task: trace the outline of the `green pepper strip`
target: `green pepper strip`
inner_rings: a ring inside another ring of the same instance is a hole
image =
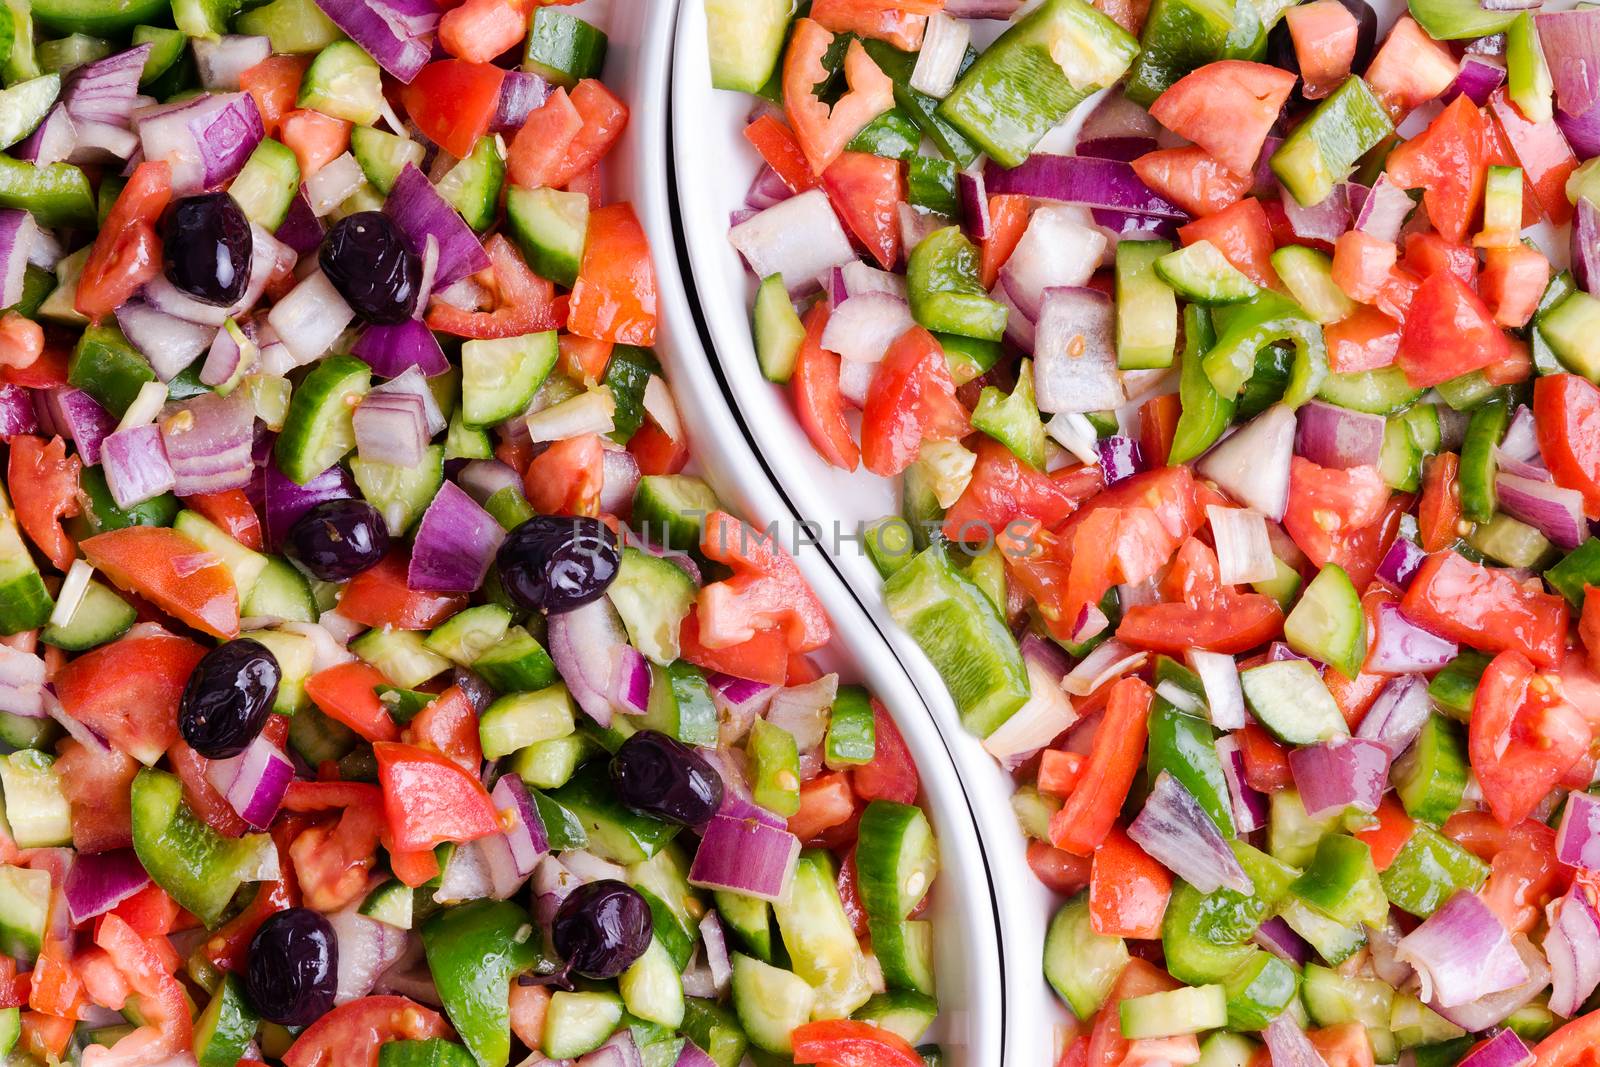
[[[1181,359],[1179,391],[1181,410],[1170,451],[1169,462],[1173,464],[1183,463],[1200,455],[1216,441],[1232,420],[1236,405],[1233,397],[1220,394],[1212,384],[1204,365],[1204,356],[1217,342],[1207,309],[1191,304],[1185,307],[1183,319],[1185,342]]]
[[[1274,293],[1264,292],[1238,308],[1214,346],[1206,354],[1203,362],[1206,375],[1222,397],[1236,397],[1244,387],[1254,366],[1257,353],[1266,346],[1280,342],[1289,342],[1294,346],[1295,356],[1288,384],[1282,402],[1295,408],[1314,397],[1328,374],[1327,353],[1320,326],[1295,303]]]

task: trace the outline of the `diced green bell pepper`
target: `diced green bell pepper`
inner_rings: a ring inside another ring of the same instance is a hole
[[[1359,159],[1394,131],[1388,112],[1364,80],[1353,75],[1319,103],[1311,115],[1297,127],[1271,157],[1270,168],[1302,206],[1320,204],[1332,191],[1334,186],[1348,177]]]
[[[1224,836],[1232,836],[1235,831],[1232,815],[1231,796],[1215,746],[1214,732],[1209,722],[1179,709],[1164,699],[1157,698],[1148,722],[1149,740],[1146,773],[1152,782],[1163,770],[1169,773],[1194,797]]]
[[[1282,402],[1295,408],[1316,396],[1328,374],[1327,354],[1321,327],[1296,304],[1270,291],[1264,291],[1232,313],[1213,346],[1204,356],[1204,370],[1220,396],[1232,398],[1239,395],[1256,366],[1257,355],[1262,349],[1280,342],[1289,342],[1294,347],[1294,360]]]
[[[509,901],[479,900],[440,911],[421,926],[421,934],[428,965],[449,1019],[481,1067],[504,1067],[510,1057],[510,1014],[507,994],[513,977],[533,969],[540,956],[531,939],[537,928],[527,910]]]
[[[254,833],[238,839],[225,838],[199,819],[186,804],[178,777],[146,767],[134,779],[131,790],[133,846],[140,861],[153,880],[185,908],[210,925],[215,923],[223,914],[251,864],[273,846],[268,836]]]
[[[990,297],[978,279],[978,249],[956,226],[949,226],[929,234],[912,250],[907,266],[907,280],[910,306],[915,321],[931,330],[997,342],[1004,335],[1008,310]]]
[[[1016,386],[1009,395],[994,386],[984,386],[971,417],[972,426],[1005,445],[1013,454],[1036,470],[1042,470],[1045,463],[1046,434],[1035,399],[1031,360],[1023,359],[1020,365]]]
[[[1181,359],[1179,388],[1180,412],[1170,451],[1169,462],[1176,464],[1186,462],[1200,455],[1216,441],[1231,422],[1235,407],[1233,396],[1220,394],[1205,371],[1203,357],[1216,343],[1208,310],[1191,303],[1184,308],[1183,317],[1185,341]]]
[[[1321,839],[1312,862],[1290,888],[1292,894],[1328,917],[1346,925],[1361,922],[1381,926],[1387,914],[1388,904],[1368,845],[1359,839],[1343,834],[1328,834]]]
[[[53,163],[43,167],[0,154],[0,207],[29,210],[41,226],[48,228],[62,227],[91,228],[96,219],[95,200],[83,171],[77,167],[66,163]]]
[[[1392,905],[1420,918],[1428,917],[1461,888],[1476,890],[1488,876],[1489,867],[1475,856],[1427,825],[1418,824],[1405,845],[1381,876],[1382,887]]]

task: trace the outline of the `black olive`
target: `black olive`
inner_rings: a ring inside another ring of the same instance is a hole
[[[168,205],[160,220],[164,273],[173,286],[206,304],[225,307],[237,303],[244,295],[250,279],[253,244],[251,225],[240,206],[228,193],[216,192],[181,198]]]
[[[698,753],[670,736],[654,730],[641,730],[626,738],[610,761],[611,778],[623,803],[637,812],[690,827],[703,826],[717,812],[723,797],[723,782],[716,770]]]
[[[275,1023],[290,1026],[306,1026],[332,1009],[337,986],[338,948],[335,934],[328,920],[316,911],[300,906],[274,913],[262,924],[250,942],[244,981],[247,998],[260,1015]]]
[[[603,522],[586,516],[534,516],[513,529],[501,543],[496,560],[501,583],[511,598],[525,609],[558,612],[582,606],[602,596],[617,573],[620,556],[615,534]]]
[[[398,323],[411,318],[420,294],[421,262],[410,250],[404,237],[393,221],[381,211],[363,211],[346,216],[334,225],[325,236],[319,254],[319,263],[324,274],[359,316],[371,323]]]
[[[178,722],[183,739],[206,759],[224,759],[240,754],[261,731],[272,708],[281,678],[280,665],[268,647],[253,639],[242,638],[219,645],[204,656],[189,677],[180,702]]]
[[[572,891],[561,903],[552,922],[552,943],[571,971],[588,978],[599,980],[614,978],[631,966],[648,948],[653,934],[653,921],[649,906],[638,892],[621,881],[606,879],[587,883]]]
[[[365,501],[351,498],[339,498],[320,502],[305,513],[290,528],[285,546],[287,553],[297,559],[316,578],[326,581],[344,581],[375,565],[388,549],[389,537],[386,524],[376,508]]]

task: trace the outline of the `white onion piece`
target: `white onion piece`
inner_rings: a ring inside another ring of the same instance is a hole
[[[297,364],[305,365],[323,356],[355,317],[355,313],[321,270],[314,270],[268,312],[268,321]]]
[[[592,433],[609,433],[614,427],[615,401],[608,387],[597,387],[527,416],[524,423],[533,442],[553,442]]]
[[[304,182],[304,188],[308,203],[314,215],[320,218],[329,214],[358,189],[364,180],[363,171],[351,153],[347,151],[330,161]]]
[[[1287,503],[1293,446],[1297,423],[1294,411],[1281,403],[1270,408],[1215,446],[1197,462],[1195,471],[1215,482],[1232,497],[1276,522],[1282,519]]]
[[[854,261],[857,257],[825,193],[820,189],[813,189],[790,198],[761,212],[731,229],[728,237],[759,279],[780,273],[790,293],[812,288],[816,278],[835,267]]]
[[[1219,566],[1219,579],[1223,584],[1236,585],[1268,580],[1276,574],[1276,566],[1264,517],[1254,510],[1208,505],[1206,509],[1212,532]]]

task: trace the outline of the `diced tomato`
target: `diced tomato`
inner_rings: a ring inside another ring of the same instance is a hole
[[[1140,449],[1145,462],[1153,467],[1161,467],[1166,465],[1181,412],[1181,404],[1177,393],[1165,393],[1152,398],[1140,406],[1138,414]]]
[[[571,293],[567,328],[575,334],[603,341],[649,347],[655,343],[657,321],[656,280],[648,242],[630,204],[617,202],[590,213],[580,270]]]
[[[603,380],[615,346],[611,341],[595,340],[569,333],[562,333],[558,339],[558,367],[570,377],[579,382],[596,383]]]
[[[245,547],[257,551],[264,550],[260,519],[243,490],[235,489],[206,494],[195,495],[183,498],[185,506],[199,513]]]
[[[58,569],[64,572],[70,567],[76,554],[73,540],[62,527],[61,519],[79,515],[78,486],[81,461],[79,457],[66,455],[65,443],[61,437],[53,437],[48,441],[32,435],[16,435],[9,438],[10,451],[7,480],[17,522],[28,537]]]
[[[520,43],[528,31],[528,21],[535,0],[467,0],[462,5],[445,12],[438,25],[438,41],[448,54],[469,62],[487,63]]]
[[[541,104],[530,112],[509,146],[506,163],[508,177],[512,184],[526,188],[554,185],[553,177],[560,172],[568,149],[583,126],[583,119],[564,88],[557,85]]]
[[[1491,860],[1491,872],[1481,891],[1481,898],[1512,933],[1527,933],[1536,925],[1551,897],[1565,891],[1571,876],[1556,859],[1556,832],[1552,827],[1528,818],[1513,826],[1506,835],[1505,844]]]
[[[16,1047],[41,1062],[58,1062],[65,1054],[73,1036],[75,1025],[73,1018],[57,1016],[33,1010],[23,1010],[20,1017],[20,1032]],[[96,1055],[86,1050],[84,1059],[86,1063]]]
[[[1422,279],[1440,272],[1448,272],[1471,287],[1477,279],[1478,263],[1476,249],[1470,245],[1448,241],[1436,233],[1414,232],[1406,235],[1404,247],[1404,268]]]
[[[793,1059],[796,1064],[826,1064],[832,1067],[923,1067],[923,1059],[903,1037],[873,1024],[849,1019],[833,1019],[806,1023],[792,1030]]]
[[[1417,512],[1420,544],[1424,551],[1431,553],[1442,551],[1460,536],[1458,528],[1462,516],[1458,480],[1459,458],[1455,453],[1445,452],[1429,458],[1426,464],[1423,489]]]
[[[889,4],[876,0],[814,0],[809,15],[827,29],[836,33],[851,33],[864,37],[882,40],[903,51],[916,51],[921,47],[928,17],[906,9],[911,5]]]
[[[990,236],[980,244],[979,278],[985,289],[992,289],[998,279],[999,271],[1014,251],[1026,231],[1030,218],[1029,197],[1008,194],[997,194],[989,197]]]
[[[1339,236],[1335,244],[1331,269],[1333,282],[1349,298],[1363,304],[1375,303],[1397,265],[1399,252],[1395,244],[1360,230],[1349,230]]]
[[[96,238],[79,280],[74,301],[77,311],[96,322],[113,312],[162,269],[161,243],[155,228],[172,195],[171,166],[164,159],[141,162],[117,197]]]
[[[1507,650],[1496,656],[1484,673],[1474,697],[1469,732],[1469,755],[1486,803],[1500,824],[1510,827],[1524,820],[1554,787],[1570,766],[1587,752],[1592,731],[1584,719],[1520,652]]]
[[[1040,882],[1053,892],[1063,895],[1069,895],[1080,891],[1090,883],[1092,871],[1092,858],[1078,856],[1042,841],[1030,841],[1027,846],[1026,855],[1028,865]]]
[[[469,771],[476,772],[483,761],[478,714],[460,686],[452,685],[446,689],[406,725],[403,738],[406,742],[439,752]]]
[[[1086,1067],[1142,1067],[1160,1062],[1177,1065],[1195,1063],[1199,1057],[1197,1038],[1190,1033],[1173,1038],[1128,1040],[1122,1033],[1120,1004],[1125,1000],[1175,989],[1182,985],[1165,971],[1141,958],[1133,957],[1122,969],[1094,1021],[1085,1055]]]
[[[596,516],[599,512],[599,498],[603,483],[603,463],[604,449],[597,434],[587,433],[555,442],[532,459],[524,475],[524,489],[533,508],[539,513]]]
[[[1375,1057],[1372,1040],[1365,1026],[1353,1021],[1330,1026],[1309,1029],[1306,1035],[1319,1056],[1328,1067],[1374,1067]]]
[[[185,800],[196,815],[212,829],[223,836],[235,838],[240,837],[251,829],[210,781],[207,774],[210,762],[183,741],[178,740],[167,751],[168,761],[182,783]]]
[[[998,536],[1012,521],[1034,519],[1047,529],[1059,526],[1081,502],[1097,493],[1102,486],[1100,467],[1087,465],[1054,477],[1040,473],[1022,462],[1000,442],[984,437],[979,443],[972,477],[962,494],[946,513],[941,532],[951,540],[983,542]]]
[[[471,154],[479,139],[487,133],[497,110],[504,71],[488,63],[449,59],[432,62],[423,67],[412,81],[400,89],[400,99],[409,117],[427,137],[453,156],[463,158]]]
[[[1552,119],[1537,123],[1528,121],[1510,100],[1505,89],[1501,87],[1491,94],[1489,108],[1494,124],[1503,135],[1523,171],[1524,177],[1533,190],[1538,206],[1555,226],[1565,225],[1571,221],[1573,208],[1565,193],[1566,182],[1578,165],[1578,161],[1561,130]]]
[[[820,339],[829,317],[827,301],[818,301],[807,311],[804,321],[805,335],[797,354],[790,381],[798,421],[820,456],[833,466],[852,471],[859,465],[860,452],[845,416],[845,402],[839,388],[840,356],[821,348]]]
[[[369,741],[392,741],[399,737],[399,730],[376,692],[378,686],[387,684],[387,680],[377,669],[362,661],[351,661],[326,668],[311,675],[305,682],[305,694],[327,715],[342,723]]]
[[[436,300],[432,302],[426,317],[427,324],[436,331],[477,339],[493,339],[562,328],[566,323],[568,299],[554,297],[554,283],[535,274],[503,235],[495,234],[484,245],[493,268],[493,279],[499,292],[497,308],[486,312],[470,311]]]
[[[365,892],[376,864],[378,847],[386,831],[385,808],[375,801],[347,806],[335,820],[320,819],[297,834],[287,849],[305,905],[322,911],[336,911],[353,903]]]
[[[1253,183],[1250,176],[1237,174],[1200,147],[1194,145],[1152,151],[1132,161],[1132,165],[1139,179],[1157,193],[1192,215],[1203,216],[1215,214],[1237,202],[1247,193]]]
[[[433,847],[446,841],[464,842],[499,832],[500,826],[494,804],[475,773],[468,772],[444,756],[410,745],[381,741],[373,744],[389,827],[397,847],[412,851]]]
[[[107,1067],[131,1051],[172,1054],[190,1048],[192,1041],[192,1029],[187,996],[181,984],[166,968],[155,948],[115,914],[108,914],[99,924],[94,937],[97,946],[103,949],[137,995],[138,1014],[143,1023],[137,1030],[120,1039],[107,1055],[84,1053],[84,1067]]]
[[[959,403],[947,360],[938,341],[922,326],[913,326],[893,342],[872,377],[863,411],[861,452],[866,468],[886,478],[900,473],[917,457],[923,440],[955,440],[971,432],[966,410]]]
[[[1398,117],[1443,94],[1455,82],[1460,64],[1446,44],[1434,41],[1408,14],[1397,21],[1366,71],[1364,78],[1380,101],[1389,109],[1391,116]]]
[[[303,180],[312,176],[348,149],[352,122],[329,116],[311,109],[297,109],[284,114],[279,121],[278,137],[296,156]]]
[[[1295,74],[1266,64],[1236,60],[1223,60],[1206,64],[1180,78],[1150,105],[1150,115],[1170,130],[1203,149],[1211,157],[1238,176],[1252,176],[1263,144],[1295,84]],[[1355,23],[1349,16],[1349,53],[1353,57],[1355,48]],[[1318,6],[1314,4],[1292,9],[1300,12]],[[1324,3],[1338,6],[1335,0],[1320,0]]]
[[[1403,326],[1398,362],[1410,384],[1421,389],[1505,360],[1508,340],[1479,296],[1453,275],[1441,272],[1421,282]]]
[[[256,104],[266,136],[276,137],[279,124],[284,116],[294,109],[302,78],[311,61],[311,56],[286,55],[280,54],[270,56],[239,74],[239,88],[251,94]]]
[[[1386,171],[1391,180],[1405,189],[1424,188],[1423,204],[1432,223],[1444,238],[1458,242],[1465,237],[1482,196],[1486,172],[1485,121],[1481,112],[1464,93],[1445,108],[1421,134],[1396,146],[1387,159]]]
[[[1050,820],[1051,844],[1078,855],[1089,855],[1107,839],[1140,764],[1147,734],[1147,722],[1153,696],[1151,688],[1138,678],[1122,678],[1112,686],[1107,707],[1077,788]]]
[[[1379,521],[1383,514],[1390,492],[1377,467],[1360,466],[1342,470],[1322,467],[1296,455],[1292,460],[1289,504],[1282,522],[1283,528],[1312,562],[1319,567],[1336,559],[1338,543],[1347,535]]]
[[[1486,250],[1484,268],[1479,283],[1480,294],[1493,315],[1495,324],[1508,328],[1521,328],[1530,321],[1549,281],[1551,270],[1550,262],[1544,253],[1519,243],[1506,247],[1494,247]]]
[[[794,23],[783,66],[782,79],[784,106],[797,139],[814,174],[821,174],[844,150],[847,144],[873,119],[894,106],[893,82],[876,66],[859,41],[851,40],[843,65],[848,91],[831,106],[816,97],[814,88],[828,78],[823,58],[833,42],[833,34],[812,18],[800,18]]]
[[[855,798],[848,773],[834,772],[813,778],[800,784],[800,809],[788,819],[788,831],[802,842],[810,842],[822,833],[849,820],[856,813]]]
[[[790,128],[774,115],[769,113],[756,117],[743,131],[745,137],[793,193],[800,193],[819,186],[821,181],[811,170],[804,153]]]
[[[518,1039],[532,1051],[537,1052],[542,1046],[544,1025],[551,997],[550,991],[542,985],[526,985],[513,981],[510,986],[509,1003],[511,1029]]]
[[[1142,605],[1127,609],[1117,630],[1117,637],[1126,644],[1171,654],[1180,654],[1192,648],[1235,654],[1255,647],[1271,639],[1281,628],[1284,614],[1276,602],[1263,594],[1222,592],[1209,598]]]
[[[1252,722],[1231,734],[1238,743],[1244,761],[1246,783],[1260,792],[1272,793],[1290,787],[1293,781],[1286,750],[1280,745],[1258,724]]]
[[[1336,373],[1350,373],[1377,369],[1393,364],[1399,351],[1401,327],[1399,323],[1373,306],[1362,304],[1350,316],[1324,327],[1324,338],[1328,353],[1329,369]]]
[[[1040,755],[1040,762],[1036,785],[1040,792],[1064,798],[1069,795],[1077,782],[1082,770],[1083,756],[1078,753],[1046,748]]]
[[[901,239],[897,207],[905,197],[905,183],[900,161],[863,152],[844,151],[821,174],[822,183],[835,209],[850,231],[885,270],[892,269],[899,260]]]
[[[385,1043],[403,1040],[415,1041],[452,1036],[451,1026],[439,1014],[402,996],[366,996],[336,1007],[301,1032],[282,1058],[285,1067],[377,1067],[380,1047]]]
[[[785,684],[787,673],[788,642],[785,633],[779,629],[759,630],[748,640],[724,647],[710,648],[700,641],[697,612],[692,610],[680,626],[679,637],[681,655],[687,661],[706,670],[780,686]]]
[[[1094,853],[1089,891],[1090,923],[1095,932],[1101,935],[1141,939],[1158,939],[1161,935],[1161,926],[1172,887],[1172,876],[1162,865],[1147,854],[1119,828],[1114,827]]]
[[[564,186],[593,168],[605,157],[620,138],[629,118],[629,108],[599,80],[587,78],[580,81],[571,91],[571,103],[582,119],[582,125],[568,145],[559,165],[546,175],[549,184]]]
[[[239,630],[238,597],[232,574],[219,558],[172,528],[133,526],[98,534],[83,541],[81,547],[87,560],[120,588],[147,599],[183,623],[217,638],[230,640]]]
[[[55,765],[57,776],[70,808],[73,843],[80,853],[95,853],[132,846],[131,813],[129,790],[140,765],[114,742],[108,747],[88,747],[73,739],[61,742]],[[98,699],[94,702],[103,710],[109,708],[125,713],[129,707]],[[141,748],[159,753],[156,737],[141,737]],[[162,736],[166,736],[171,718],[155,720]],[[83,694],[74,694],[74,702],[82,704]],[[59,690],[61,680],[59,674],[55,682]]]
[[[1269,288],[1281,288],[1281,282],[1269,259],[1274,249],[1270,223],[1259,200],[1251,198],[1240,200],[1213,214],[1194,220],[1178,229],[1180,241],[1186,246],[1204,239],[1214,245],[1230,263],[1257,284]]]
[[[652,420],[647,419],[628,441],[627,449],[639,465],[641,475],[665,475],[676,474],[683,470],[689,460],[689,449],[686,441],[674,439]]]
[[[780,629],[786,634],[789,651],[808,651],[825,645],[831,633],[826,613],[790,556],[765,534],[718,510],[706,516],[700,547],[705,557],[733,568],[732,577],[703,586],[697,600],[698,636],[701,643],[713,647],[729,647],[751,639],[759,630]]]
[[[179,701],[190,674],[204,656],[205,648],[185,638],[163,633],[125,637],[80,655],[62,667],[54,679],[55,692],[66,713],[145,764],[154,764],[178,738],[177,715]]]
[[[1306,99],[1319,99],[1329,94],[1349,76],[1357,50],[1360,26],[1354,15],[1336,0],[1315,0],[1297,6],[1284,13],[1304,84],[1302,91]]]
[[[1541,456],[1559,485],[1583,493],[1585,514],[1591,518],[1600,517],[1600,390],[1583,378],[1569,373],[1541,376],[1535,383],[1533,407]]]
[[[1568,619],[1568,604],[1562,596],[1523,587],[1511,574],[1501,569],[1480,566],[1450,551],[1431,555],[1419,568],[1402,601],[1402,610],[1410,620],[1437,634],[1488,651],[1518,651],[1542,667],[1553,668],[1561,662]]]
[[[406,583],[409,561],[403,550],[393,549],[379,563],[357,575],[347,583],[338,603],[339,614],[368,627],[389,627],[406,630],[428,630],[460,610],[466,605],[466,598],[410,590]]]
[[[1354,833],[1356,837],[1368,845],[1375,866],[1380,871],[1388,868],[1411,836],[1415,825],[1393,795],[1386,795],[1382,800],[1376,813],[1377,825]]]
[[[864,801],[879,799],[908,804],[914,804],[920,791],[920,780],[914,760],[894,720],[875,698],[872,705],[875,728],[875,750],[872,762],[852,768],[851,776],[856,795]]]

